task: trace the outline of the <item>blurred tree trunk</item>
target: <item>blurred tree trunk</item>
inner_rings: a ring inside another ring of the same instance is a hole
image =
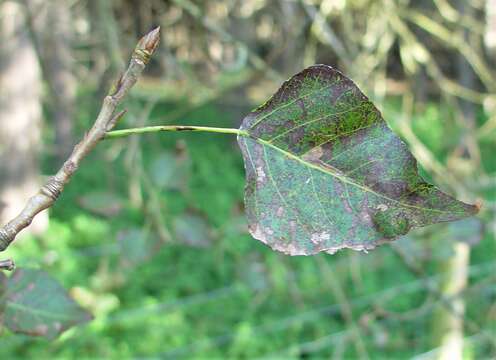
[[[31,36],[34,43],[43,73],[43,77],[49,88],[48,100],[51,115],[54,120],[55,136],[55,150],[57,159],[60,163],[65,160],[72,150],[73,140],[73,120],[76,83],[72,72],[71,41],[72,24],[69,3],[65,0],[53,0],[42,3],[36,0],[24,0],[28,17]]]
[[[15,1],[2,1],[0,5],[0,154],[0,222],[4,223],[14,217],[21,209],[29,197],[36,193],[39,187],[39,178],[38,155],[41,149],[41,120],[42,116],[41,97],[41,72],[34,47],[25,26],[25,14],[21,5]],[[29,230],[36,232],[42,232],[46,227],[48,219],[47,213],[41,213],[34,221]]]
[[[73,75],[72,68],[71,44],[72,40],[72,22],[69,4],[66,0],[57,0],[48,2],[46,47],[47,51],[45,59],[47,63],[47,69],[46,80],[51,83],[52,92],[51,99],[56,131],[56,147],[57,156],[60,162],[64,161],[72,150],[74,140],[73,138],[74,106],[76,91],[76,81]]]

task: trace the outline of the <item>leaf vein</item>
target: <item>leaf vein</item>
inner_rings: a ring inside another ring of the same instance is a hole
[[[16,310],[25,311],[25,312],[30,313],[36,316],[50,318],[60,320],[74,321],[74,317],[70,316],[66,316],[59,314],[54,314],[50,312],[38,309],[31,308],[18,303],[15,303],[9,300],[5,306],[10,307]]]
[[[329,216],[325,208],[322,203],[320,198],[317,193],[313,176],[312,170],[309,168],[307,168],[309,172],[313,190],[313,193],[319,204],[321,208],[323,214],[329,224],[330,228],[334,228],[334,225]]]
[[[249,127],[249,130],[251,130],[261,122],[270,116],[279,111],[285,108],[290,106],[298,101],[303,99],[318,92],[326,90],[330,88],[335,84],[333,83],[330,84],[325,86],[311,91],[310,92],[298,97],[291,101],[274,109],[268,113],[259,118],[256,122]]]
[[[304,222],[302,222],[298,215],[299,213],[294,209],[290,207],[282,195],[276,182],[272,174],[267,155],[266,148],[267,147],[263,146],[264,152],[264,158],[265,162],[267,165],[267,169],[269,177],[276,191],[282,202],[286,208],[292,210],[292,211],[295,215],[295,219],[310,236],[312,235],[306,226]],[[315,232],[315,230],[311,222],[309,223],[312,227]]]
[[[311,167],[334,177],[346,183],[359,188],[374,195],[389,201],[397,204],[402,207],[415,209],[424,211],[440,213],[446,213],[455,214],[459,213],[463,214],[463,212],[443,211],[445,210],[427,208],[409,204],[400,202],[385,195],[377,192],[370,188],[366,186],[356,182],[342,175],[336,173],[330,170],[309,162],[289,152],[279,148],[265,140],[258,138],[252,137],[256,141],[266,146],[268,146],[280,152],[286,156],[295,160],[301,163],[305,166]]]
[[[256,176],[257,176],[255,164],[252,158],[252,157],[249,146],[247,146],[247,144],[246,139],[243,139],[244,143],[245,143],[246,151],[247,153],[255,175],[255,183],[253,196],[255,201],[255,211],[258,218],[260,215],[258,201],[257,195],[257,191]]]

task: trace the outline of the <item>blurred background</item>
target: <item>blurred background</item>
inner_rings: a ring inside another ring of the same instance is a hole
[[[476,359],[496,357],[496,0],[214,0],[108,0],[0,0],[0,223],[11,218],[45,178],[56,171],[73,146],[93,122],[107,89],[124,68],[138,38],[155,26],[162,26],[162,41],[145,74],[124,103],[128,111],[119,128],[167,124],[238,127],[244,115],[275,92],[283,80],[313,63],[330,64],[351,77],[381,110],[388,124],[408,143],[426,179],[466,202],[482,201],[483,209],[476,218],[416,230],[395,242],[366,254],[345,250],[333,256],[290,257],[274,252],[249,236],[243,212],[244,167],[234,136],[219,134],[164,133],[104,142],[88,157],[60,199],[5,255],[14,257],[19,267],[44,268],[67,288],[76,301],[95,315],[93,322],[73,328],[52,342],[3,331],[0,338],[1,358],[180,358],[213,357],[250,358],[355,358]]]

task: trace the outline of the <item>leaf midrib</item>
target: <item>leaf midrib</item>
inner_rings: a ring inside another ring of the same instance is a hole
[[[343,182],[356,187],[366,192],[370,193],[406,208],[410,208],[419,210],[439,213],[458,214],[465,214],[462,212],[447,211],[436,209],[421,207],[405,203],[389,197],[383,194],[379,193],[365,185],[360,184],[352,179],[340,174],[334,172],[307,161],[292,153],[280,148],[265,140],[255,137],[247,132],[242,132],[240,135],[249,137],[263,146],[268,146],[276,150],[286,156],[299,162],[305,166],[312,168],[334,177]]]
[[[8,300],[6,304],[6,307],[10,307],[19,310],[25,311],[25,312],[44,317],[58,320],[75,321],[75,317],[69,315],[65,316],[60,314],[55,314],[55,313],[29,307],[18,303],[13,302],[9,300]]]

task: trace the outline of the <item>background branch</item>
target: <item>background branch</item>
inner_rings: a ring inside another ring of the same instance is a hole
[[[111,130],[125,112],[114,113],[117,107],[138,79],[158,45],[160,36],[160,28],[157,27],[140,39],[132,55],[131,60],[127,69],[104,99],[100,112],[92,127],[80,142],[74,148],[72,153],[57,173],[41,188],[37,194],[30,198],[21,213],[0,229],[0,251],[4,251],[16,237],[18,233],[31,224],[32,220],[37,214],[53,205],[60,195],[64,188],[78,168],[84,158],[104,137],[107,131]]]

